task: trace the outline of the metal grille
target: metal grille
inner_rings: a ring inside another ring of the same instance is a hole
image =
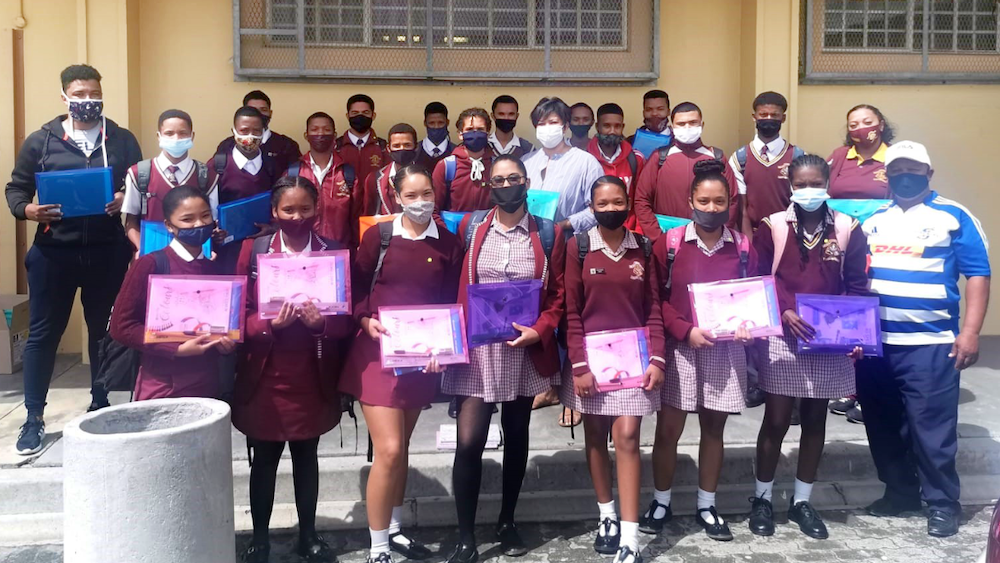
[[[658,42],[659,0],[234,0],[234,64],[237,78],[416,79],[507,81],[545,79],[571,81],[652,81],[658,77]]]
[[[804,83],[817,82],[1000,82],[1000,0],[805,0],[802,79]]]

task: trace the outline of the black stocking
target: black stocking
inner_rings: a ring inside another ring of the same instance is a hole
[[[253,543],[257,545],[269,545],[269,525],[274,502],[276,474],[281,455],[284,449],[284,442],[275,442],[252,440],[253,454],[250,478],[250,500],[253,525]]]
[[[526,470],[526,465],[529,452],[529,429],[533,397],[519,397],[513,401],[503,404],[501,422],[504,434],[502,506],[499,517],[499,523],[513,523],[515,511]]]
[[[459,414],[457,420],[457,441],[455,461],[453,469],[453,485],[461,543],[468,545],[475,545],[474,527],[482,476],[482,455],[486,444],[493,406],[476,397],[460,397]]]
[[[309,539],[316,535],[316,526],[315,526],[319,484],[317,452],[319,437],[312,439],[288,442],[291,456],[293,469],[293,479],[296,507],[299,523],[300,538]]]

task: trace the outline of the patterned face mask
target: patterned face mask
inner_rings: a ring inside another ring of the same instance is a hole
[[[70,116],[73,120],[87,123],[99,121],[103,113],[103,100],[99,99],[72,99],[63,92],[63,95],[67,101]]]
[[[262,136],[254,135],[240,135],[234,128],[233,130],[234,140],[244,153],[253,153],[260,147],[262,140]]]

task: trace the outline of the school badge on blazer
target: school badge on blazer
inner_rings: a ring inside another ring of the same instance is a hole
[[[348,187],[347,186],[346,181],[342,181],[337,184],[336,195],[339,197],[348,197],[351,195]]]
[[[873,179],[882,183],[887,183],[887,177],[886,172],[884,168],[875,171],[873,174]]]
[[[630,266],[632,273],[630,279],[635,281],[639,281],[643,280],[644,272],[644,266],[638,261],[634,261]]]
[[[824,239],[823,246],[823,261],[830,261],[839,262],[843,254],[836,239]]]
[[[381,156],[379,155],[372,155],[370,158],[370,163],[373,168],[381,168]]]
[[[791,163],[786,163],[779,166],[778,173],[778,179],[789,179],[788,172]]]

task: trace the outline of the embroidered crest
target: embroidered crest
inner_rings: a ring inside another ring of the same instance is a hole
[[[875,130],[873,130],[868,132],[867,138],[868,142],[874,142],[878,137],[878,135]]]
[[[885,169],[879,169],[874,172],[873,176],[874,180],[884,183],[887,183],[887,177]]]
[[[830,261],[839,262],[843,254],[836,239],[824,239],[823,246],[823,261]]]
[[[381,166],[381,156],[379,155],[372,155],[370,158],[370,162],[372,167],[374,168],[378,167],[379,169]]]
[[[637,281],[642,280],[644,275],[644,266],[638,261],[634,261],[630,266],[632,273],[629,279]]]
[[[337,183],[336,195],[339,197],[348,197],[351,195],[348,187],[345,181]]]
[[[778,173],[778,179],[789,179],[788,172],[790,163],[786,163],[779,166]]]

